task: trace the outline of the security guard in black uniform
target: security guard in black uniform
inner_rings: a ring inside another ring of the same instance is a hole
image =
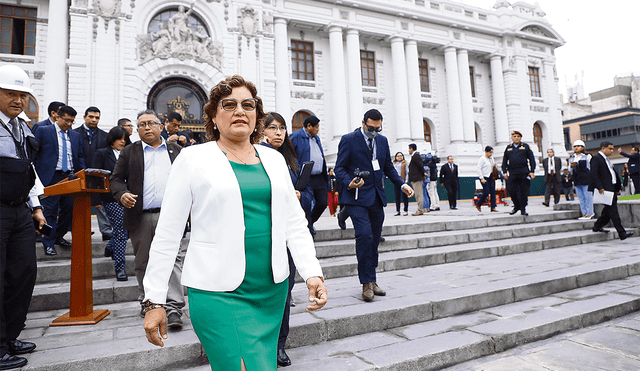
[[[530,182],[534,177],[535,165],[535,159],[533,153],[528,144],[521,142],[522,134],[517,131],[512,131],[511,135],[513,143],[507,146],[505,150],[502,165],[502,169],[504,177],[507,181],[507,190],[511,197],[514,208],[509,214],[514,215],[519,209],[522,215],[528,215],[526,208],[528,201]]]
[[[46,222],[38,198],[44,189],[35,172],[32,161],[37,150],[37,142],[26,123],[17,117],[28,103],[29,93],[33,93],[28,75],[19,67],[12,65],[0,66],[0,370],[18,368],[27,364],[27,359],[16,356],[34,351],[36,344],[29,342],[22,342],[17,339],[24,326],[37,274],[35,246],[34,219],[41,229]]]

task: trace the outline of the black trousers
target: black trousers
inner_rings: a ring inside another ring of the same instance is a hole
[[[561,182],[557,182],[555,178],[550,176],[548,180],[545,183],[545,201],[548,205],[550,201],[551,192],[553,192],[554,200],[555,204],[559,203],[560,199],[561,191]]]
[[[312,210],[308,219],[309,225],[310,227],[318,220],[325,210],[328,204],[327,189],[327,177],[321,174],[316,175],[311,175],[309,180],[309,184],[312,189],[314,193],[315,204]]]
[[[594,225],[595,229],[601,228],[607,225],[611,221],[619,235],[622,235],[626,232],[621,222],[617,207],[617,195],[614,193],[613,201],[611,206],[605,204],[600,216],[596,221]],[[597,190],[594,191],[597,192]]]
[[[635,190],[635,194],[639,194],[640,192],[640,173],[633,173],[635,174],[630,174],[630,176],[633,182]]]
[[[48,224],[52,225],[52,231],[50,236],[43,236],[42,241],[44,246],[53,246],[58,238],[61,238],[71,229],[73,216],[73,197],[69,196],[50,196],[43,199],[41,203],[43,207],[43,212]],[[66,174],[56,171],[50,184],[54,184],[68,177]]]
[[[528,203],[529,190],[530,186],[530,179],[527,179],[529,173],[524,173],[520,174],[510,174],[508,179],[507,188],[513,202],[514,208],[517,210],[525,210]]]
[[[287,250],[290,273],[288,280],[288,284],[289,288],[282,321],[279,334],[277,350],[285,349],[285,345],[289,332],[290,311],[291,293],[293,286],[294,288],[295,281],[296,267],[294,263],[290,253],[288,249]]]
[[[26,204],[15,207],[0,206],[0,353],[0,358],[8,352],[8,342],[16,339],[24,327],[30,302],[34,287],[37,273],[35,246],[35,233],[31,212]]]
[[[457,196],[458,184],[456,183],[444,183],[445,188],[447,192],[448,198],[448,200],[450,208],[455,208],[457,204]]]

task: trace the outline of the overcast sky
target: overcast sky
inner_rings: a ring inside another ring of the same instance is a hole
[[[560,91],[566,99],[565,78],[567,83],[571,86],[575,75],[584,73],[583,82],[585,95],[613,86],[613,80],[616,75],[622,76],[631,74],[640,75],[640,30],[640,0],[537,0],[552,26],[565,40],[566,44],[556,49],[557,67]],[[496,0],[458,0],[458,2],[491,10]],[[535,4],[535,0],[524,0],[531,4]],[[513,4],[518,1],[509,1]]]

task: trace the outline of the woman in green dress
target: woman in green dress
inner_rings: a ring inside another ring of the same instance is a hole
[[[188,287],[190,315],[194,329],[206,352],[213,370],[275,370],[277,341],[287,295],[289,270],[287,252],[288,248],[300,274],[305,280],[309,290],[309,310],[319,309],[326,304],[327,295],[312,239],[306,227],[306,219],[289,178],[289,172],[283,157],[272,149],[257,145],[262,133],[263,106],[254,85],[237,75],[223,80],[211,90],[209,101],[205,106],[207,132],[212,142],[185,148],[172,165],[144,280],[146,313],[144,326],[149,342],[163,347],[162,338],[166,339],[166,314],[158,305],[164,303],[168,281],[185,223],[190,214],[192,223],[191,238],[184,261],[182,284]]]

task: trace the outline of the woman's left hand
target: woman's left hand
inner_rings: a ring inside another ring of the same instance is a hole
[[[309,290],[309,302],[315,302],[315,304],[307,306],[307,311],[313,311],[322,308],[327,302],[327,290],[320,277],[312,277],[307,280],[306,283]]]

